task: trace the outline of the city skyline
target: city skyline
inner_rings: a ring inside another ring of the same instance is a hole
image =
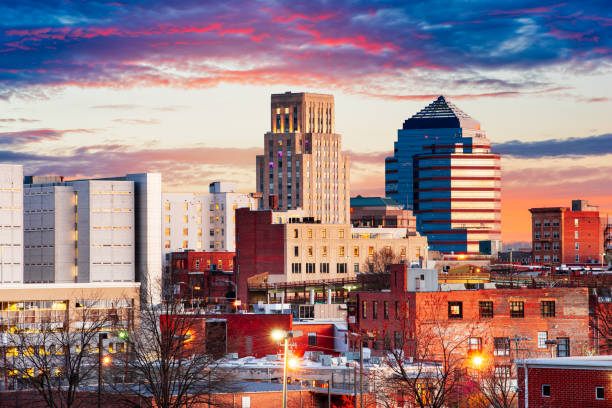
[[[255,156],[262,153],[261,138],[269,129],[267,110],[269,94],[288,91],[332,93],[336,100],[336,131],[343,136],[343,149],[351,159],[351,195],[384,195],[384,162],[404,121],[442,93],[481,122],[493,144],[492,151],[502,154],[502,229],[504,242],[529,241],[530,207],[567,205],[570,199],[586,199],[608,213],[612,208],[612,196],[604,189],[612,167],[611,81],[610,5],[603,3],[552,3],[535,7],[531,3],[511,2],[498,4],[452,5],[455,18],[450,20],[448,7],[438,14],[435,3],[405,5],[354,3],[333,8],[312,2],[283,7],[269,2],[202,6],[186,1],[177,6],[153,5],[148,9],[126,3],[95,3],[85,6],[73,3],[0,5],[0,12],[9,17],[0,26],[0,105],[0,162],[25,164],[25,174],[60,174],[74,179],[137,172],[163,172],[165,191],[202,191],[214,180],[236,182],[240,191],[255,191]]]

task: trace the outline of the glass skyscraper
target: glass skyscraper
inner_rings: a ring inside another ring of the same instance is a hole
[[[497,252],[501,243],[500,187],[500,156],[490,152],[490,143],[477,121],[441,96],[412,117],[406,120],[398,133],[398,139],[394,145],[394,155],[385,160],[385,191],[387,196],[413,210],[417,218],[417,230],[428,237],[430,249],[448,253],[472,255],[478,254],[484,248],[490,248],[491,252]]]

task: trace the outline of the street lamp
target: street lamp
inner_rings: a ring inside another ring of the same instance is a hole
[[[290,338],[294,338],[298,337],[302,335],[302,331],[287,331],[276,329],[271,332],[271,336],[273,340],[278,341],[284,341],[284,350],[283,373],[283,385],[282,394],[283,402],[282,407],[287,408],[287,381],[288,359],[288,342]],[[297,366],[297,359],[292,359],[292,365]]]
[[[98,383],[97,404],[98,408],[101,408],[101,401],[102,383],[103,365],[108,365],[110,362],[110,356],[103,357],[103,340],[108,338],[108,333],[99,333],[98,340]]]

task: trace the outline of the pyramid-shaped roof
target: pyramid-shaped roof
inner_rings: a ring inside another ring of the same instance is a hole
[[[404,122],[403,129],[424,129],[447,128],[461,128],[480,129],[480,123],[462,111],[443,96],[439,96],[437,99],[419,112]]]

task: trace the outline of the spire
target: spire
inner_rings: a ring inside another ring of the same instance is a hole
[[[480,123],[465,113],[448,100],[442,94],[438,98],[413,116],[405,121],[403,125],[403,129],[422,129],[445,128],[461,128],[480,129]]]

